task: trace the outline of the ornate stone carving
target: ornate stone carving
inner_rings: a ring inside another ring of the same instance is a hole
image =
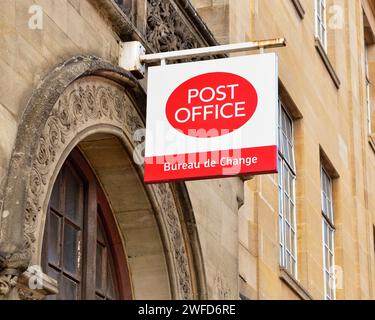
[[[169,51],[187,49],[199,47],[200,45],[193,33],[187,26],[182,19],[182,18],[173,5],[170,0],[148,0],[147,13],[147,23],[146,34],[147,40],[157,52]]]
[[[18,293],[20,300],[40,300],[41,298],[42,297],[37,296],[34,291],[25,289],[26,288],[19,288],[18,291]]]
[[[187,254],[184,245],[180,229],[176,228],[177,224],[179,227],[179,219],[177,215],[177,209],[174,201],[172,192],[167,184],[160,184],[156,186],[153,186],[160,204],[161,208],[164,215],[169,232],[170,240],[173,244],[173,253],[174,257],[178,264],[176,264],[179,283],[178,284],[183,299],[192,299],[192,291],[189,273],[188,264]]]
[[[120,128],[131,141],[136,130],[144,127],[142,120],[122,87],[98,77],[86,77],[78,80],[68,87],[60,97],[49,115],[38,143],[37,151],[33,159],[31,174],[27,188],[27,203],[25,227],[25,233],[31,244],[31,251],[36,254],[36,240],[41,237],[40,231],[47,206],[49,193],[52,187],[51,182],[58,164],[67,148],[79,134],[99,125],[104,126],[108,125]],[[160,214],[165,218],[167,231],[171,246],[170,250],[174,261],[174,266],[181,299],[192,299],[192,286],[189,269],[188,259],[173,193],[168,185],[152,186],[160,207]]]
[[[30,258],[30,254],[29,249],[30,244],[28,240],[25,239],[24,247],[20,250],[14,253],[8,255],[6,254],[0,254],[0,296],[4,296],[8,294],[12,288],[16,286],[19,275],[27,269]]]
[[[0,276],[0,296],[3,296],[7,295],[10,291],[10,290],[16,286],[18,277],[18,272],[14,274],[8,270],[4,270]]]

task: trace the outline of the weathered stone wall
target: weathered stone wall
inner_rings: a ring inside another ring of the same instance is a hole
[[[334,181],[334,205],[336,233],[335,237],[336,265],[343,271],[342,286],[340,279],[337,290],[337,299],[362,299],[375,298],[375,278],[373,226],[375,222],[375,154],[368,141],[366,100],[364,80],[364,51],[362,13],[361,5],[368,1],[328,1],[328,58],[341,83],[339,90],[335,84],[315,46],[314,0],[299,0],[305,12],[302,20],[293,1],[274,1],[270,0],[238,1],[192,0],[208,24],[223,42],[231,42],[286,37],[288,43],[286,48],[272,50],[279,54],[280,79],[302,118],[295,121],[295,141],[297,176],[296,188],[298,241],[298,283],[315,299],[323,298],[322,218],[320,196],[320,148],[324,151],[340,177]],[[284,279],[279,267],[277,180],[275,176],[257,177],[245,184],[245,204],[239,215],[239,263],[241,292],[253,299],[299,298],[297,291],[289,288],[295,282]],[[343,18],[342,26],[332,27],[332,15],[337,12],[332,4],[338,5]]]
[[[238,209],[242,202],[243,196],[243,182],[237,178],[188,182],[187,185],[197,224],[205,267],[207,282],[208,297],[212,299],[238,299],[239,296],[238,291],[238,227],[237,223],[238,217]]]
[[[244,0],[191,0],[191,1],[203,19],[215,36],[218,41],[223,44],[249,41],[252,29],[251,31],[250,25],[252,1]]]
[[[0,187],[6,175],[9,160],[17,132],[17,127],[28,100],[37,85],[56,65],[74,56],[88,54],[95,55],[116,64],[118,53],[117,36],[97,11],[88,1],[72,0],[5,0],[1,2],[0,19],[0,123]],[[43,10],[42,29],[29,29],[29,21],[33,14],[28,12],[32,5],[39,5]]]
[[[118,44],[119,38],[107,19],[102,16],[97,7],[91,6],[92,0],[4,0],[1,5],[0,20],[1,24],[0,51],[0,123],[0,188],[5,182],[5,177],[8,172],[10,158],[16,137],[19,124],[30,97],[42,79],[58,65],[74,56],[94,55],[116,65],[118,58]],[[222,182],[218,181],[196,182],[189,185],[190,196],[196,216],[200,240],[202,244],[203,262],[206,275],[198,278],[207,278],[209,290],[208,298],[238,298],[237,218],[238,202],[242,195],[242,182],[238,179],[230,179]],[[174,18],[170,21],[173,25],[167,38],[177,42],[177,48],[201,45],[202,39],[195,40],[193,35],[188,33],[193,27],[185,27],[174,11]],[[29,12],[33,5],[38,5],[43,10],[41,29],[31,29],[28,24],[34,13]],[[165,44],[165,39],[154,38],[151,45],[157,48],[161,43]],[[161,298],[169,295],[168,290],[165,288],[158,293]],[[146,268],[147,262],[139,264],[137,268]],[[179,32],[179,39],[173,37],[173,32]],[[41,233],[36,241],[40,244],[43,236]],[[176,43],[167,44],[175,49]],[[153,10],[160,10],[156,5]],[[40,260],[34,257],[35,262]],[[163,28],[169,25],[163,24]],[[149,244],[152,238],[145,244]],[[148,295],[138,295],[144,297]]]

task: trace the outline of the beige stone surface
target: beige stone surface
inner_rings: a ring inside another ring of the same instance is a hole
[[[123,240],[124,249],[125,247],[134,299],[167,299],[171,297],[169,277],[169,273],[167,268],[166,255],[160,229],[155,215],[145,190],[128,156],[119,139],[107,134],[94,134],[80,143],[79,147],[94,170],[106,194]]]
[[[239,205],[238,200],[243,198],[242,181],[237,178],[232,178],[221,180],[212,180],[188,182],[187,185],[189,193],[196,219],[205,267],[208,290],[208,297],[212,299],[238,299],[238,272],[239,268],[238,261],[238,209]]]
[[[251,1],[234,0],[219,4],[209,1],[192,0],[209,26],[222,42],[234,42],[282,37],[287,38],[287,47],[273,50],[279,54],[279,78],[302,117],[294,122],[294,135],[297,176],[296,186],[297,220],[298,280],[314,299],[323,299],[322,221],[320,197],[320,147],[325,153],[340,177],[334,181],[335,245],[336,266],[342,271],[342,280],[337,289],[337,299],[375,299],[375,267],[373,230],[375,222],[375,154],[368,141],[365,84],[363,23],[361,1],[328,1],[328,57],[341,82],[340,89],[336,88],[323,62],[314,45],[314,1],[300,0],[305,13],[304,18],[300,18],[292,1],[255,0]],[[245,184],[245,203],[239,213],[239,268],[241,292],[251,298],[292,299],[297,297],[291,288],[280,279],[278,259],[277,187],[270,176],[254,178]],[[343,15],[342,27],[332,28],[333,10],[332,5],[338,5]],[[369,49],[370,72],[373,72],[373,48]],[[224,18],[227,24],[226,33],[221,22]],[[374,86],[370,86],[373,101]],[[366,7],[368,1],[362,1]]]

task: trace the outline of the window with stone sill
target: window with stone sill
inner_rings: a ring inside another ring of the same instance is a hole
[[[328,45],[331,45],[330,49],[334,49],[334,42],[331,38],[333,38],[335,29],[343,28],[339,26],[342,20],[342,10],[340,6],[336,5],[329,6],[329,8],[332,15],[329,20],[330,22],[330,27],[331,31],[329,37],[328,37],[327,22],[327,0],[314,0],[315,8],[315,47],[319,54],[336,88],[339,89],[341,85],[341,82],[336,72],[331,60],[333,56],[330,57],[328,51]],[[333,0],[330,0],[329,3],[333,4]],[[329,38],[332,40],[330,42],[328,38]]]
[[[373,110],[371,100],[371,91],[372,87],[370,79],[369,67],[368,60],[368,51],[369,49],[366,45],[365,52],[365,76],[366,96],[366,100],[368,129],[368,133],[370,137],[370,138],[374,135],[373,120]]]
[[[279,100],[279,119],[278,123],[279,135],[279,149],[278,166],[279,170],[278,179],[278,193],[279,203],[278,207],[279,231],[280,266],[288,271],[293,277],[297,278],[297,247],[296,224],[295,188],[296,172],[295,168],[293,134],[293,121]]]
[[[325,300],[336,300],[335,283],[335,274],[334,237],[335,230],[334,223],[333,201],[332,188],[332,180],[322,165],[321,167],[321,199],[322,215],[323,217],[322,222],[323,244],[323,262],[324,284],[324,296]]]
[[[375,109],[373,105],[374,87],[373,85],[375,69],[375,36],[373,33],[365,13],[363,13],[364,27],[364,61],[365,77],[364,81],[365,85],[366,103],[367,115],[367,131],[371,144],[375,151]]]

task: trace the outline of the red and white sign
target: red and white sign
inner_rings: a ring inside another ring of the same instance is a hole
[[[186,180],[239,175],[244,174],[277,173],[277,138],[278,78],[277,55],[272,53],[248,56],[153,67],[148,69],[148,91],[144,177],[145,183],[165,182],[175,180]]]

